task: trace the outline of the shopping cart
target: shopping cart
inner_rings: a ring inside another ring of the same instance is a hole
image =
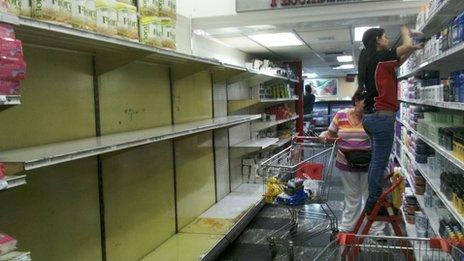
[[[338,234],[338,225],[337,218],[331,208],[327,203],[330,190],[330,183],[332,175],[332,168],[337,149],[337,139],[323,140],[317,137],[295,137],[292,142],[292,145],[272,157],[261,163],[259,173],[267,185],[268,189],[266,193],[266,202],[273,204],[281,204],[285,206],[288,211],[290,218],[288,223],[278,228],[266,237],[268,241],[272,256],[276,257],[278,248],[283,247],[286,251],[290,258],[293,258],[293,245],[295,241],[302,242],[307,242],[309,239],[327,232],[331,230],[333,235]],[[284,186],[288,181],[292,182],[296,177],[300,183],[303,179],[304,193],[301,188],[294,195],[306,194],[296,200],[286,200],[274,196],[287,190]],[[299,224],[299,217],[303,217],[307,220],[311,220],[312,224]]]
[[[446,261],[450,260],[459,261],[464,260],[464,254],[461,249],[448,243],[446,240],[439,238],[412,238],[385,236],[376,236],[360,235],[340,233],[337,240],[333,241],[318,254],[313,261],[341,260],[356,261],[362,260],[389,261],[435,261]]]

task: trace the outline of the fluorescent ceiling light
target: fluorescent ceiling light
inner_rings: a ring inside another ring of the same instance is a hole
[[[194,29],[193,32],[195,35],[202,36],[211,36],[211,34],[201,29]]]
[[[359,41],[358,42],[362,41],[363,35],[366,31],[372,28],[379,28],[379,26],[365,26],[363,27],[356,27],[354,30],[355,37],[355,41]]]
[[[351,55],[346,55],[342,56],[337,56],[337,58],[338,62],[342,63],[347,62],[352,62],[353,60],[353,56]]]
[[[250,35],[249,37],[253,40],[262,45],[268,47],[290,46],[297,46],[305,44],[292,33],[275,33],[273,34],[264,34]]]
[[[337,67],[336,67],[333,69],[339,70],[343,70],[354,69],[354,64],[344,64],[342,65],[341,65]]]
[[[302,74],[304,77],[311,78],[317,78],[318,76],[318,74],[314,73],[306,73]]]

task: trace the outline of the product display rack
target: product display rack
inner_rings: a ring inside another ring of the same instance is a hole
[[[261,139],[257,139],[253,140],[254,139],[247,140],[231,146],[231,148],[251,148],[258,149],[262,150],[270,147],[273,145],[277,144],[279,141],[279,139],[277,138],[259,138]]]
[[[464,3],[459,0],[444,0],[440,6],[440,7],[436,8],[433,12],[429,14],[428,18],[423,26],[417,28],[417,30],[423,32],[426,36],[430,36],[435,33],[442,29],[447,23],[451,19],[457,15],[464,7]]]
[[[251,123],[251,131],[254,132],[258,131],[275,126],[291,121],[298,119],[298,116],[292,116],[292,117],[285,119],[273,121],[256,121]]]
[[[460,43],[444,52],[423,62],[418,66],[412,70],[406,73],[404,73],[398,77],[399,79],[403,78],[407,78],[413,76],[417,73],[423,70],[441,70],[445,71],[450,69],[454,70],[458,70],[462,68],[462,64],[461,62],[464,58],[464,43]]]
[[[212,119],[160,127],[149,129],[106,135],[100,137],[96,137],[39,146],[14,150],[0,152],[0,162],[4,162],[6,166],[20,164],[19,170],[29,170],[61,163],[101,154],[120,150],[184,136],[215,129],[229,127],[239,124],[259,119],[261,115],[247,115],[243,116],[230,116]],[[15,170],[19,167],[13,167]]]
[[[439,187],[440,182],[439,180],[435,180],[431,178],[431,174],[426,164],[414,163],[417,168],[421,173],[436,194],[437,194],[449,211],[460,224],[464,227],[464,217],[461,217],[456,211],[449,200],[445,196],[440,190],[440,185]],[[426,138],[422,135],[410,127],[409,125],[398,119],[396,120],[404,126],[410,131],[416,135],[430,146],[437,152],[439,153],[457,166],[463,169],[464,164],[453,156],[450,152],[446,151],[445,149]]]
[[[422,140],[435,150],[437,152],[448,159],[449,161],[458,167],[462,170],[464,170],[464,162],[461,161],[455,157],[452,153],[441,146],[432,141],[412,128],[411,126],[402,120],[401,119],[397,119],[397,121],[401,123],[404,126],[410,131],[416,135]]]
[[[18,186],[25,185],[26,183],[26,176],[24,175],[19,175],[17,176],[6,176],[6,178],[5,179],[8,184],[8,186],[7,187],[2,190],[5,190],[10,189]]]
[[[291,81],[297,83],[298,79],[292,79],[276,74],[254,70],[250,70],[244,67],[224,63],[218,60],[186,54],[171,50],[153,47],[145,44],[116,37],[101,34],[89,31],[77,29],[67,25],[38,20],[32,18],[16,16],[11,14],[0,12],[0,22],[16,25],[15,30],[17,35],[26,43],[35,44],[44,46],[84,52],[95,54],[97,58],[96,63],[97,74],[101,74],[112,70],[135,60],[144,60],[161,64],[166,64],[183,66],[186,62],[191,64],[194,63],[212,68],[223,69],[230,69],[236,72],[241,72],[243,73],[229,78],[237,81],[253,77],[260,81],[267,81],[273,79],[282,79]]]
[[[464,103],[456,102],[444,102],[436,101],[413,99],[400,98],[399,100],[403,102],[419,105],[425,105],[440,108],[464,111]]]
[[[292,98],[287,98],[267,99],[259,99],[261,100],[255,99],[250,99],[230,100],[228,102],[228,110],[229,112],[233,112],[242,109],[260,104],[274,104],[297,101],[300,98],[296,97],[290,97]]]
[[[423,195],[417,195],[415,189],[414,184],[407,170],[403,165],[400,156],[395,152],[394,154],[401,168],[404,169],[405,176],[409,184],[411,189],[415,196],[422,210],[427,217],[429,221],[429,225],[431,226],[433,232],[437,235],[439,235],[439,224],[438,215],[431,210],[425,206],[424,197]],[[411,236],[416,237],[416,230],[414,225],[407,223],[403,212],[403,217],[405,221],[406,227],[408,234],[413,233]],[[418,164],[417,165],[411,157],[410,162],[414,164],[415,168],[419,169]],[[430,182],[426,179],[428,184]]]

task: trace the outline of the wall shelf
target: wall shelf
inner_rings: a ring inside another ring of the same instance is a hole
[[[231,145],[231,148],[248,148],[261,149],[265,149],[279,142],[279,139],[277,138],[264,138],[260,139],[252,140],[252,139],[244,141],[234,145]]]
[[[300,81],[296,79],[290,79],[280,75],[248,69],[240,66],[228,64],[215,59],[186,54],[179,52],[161,48],[157,48],[141,43],[120,38],[108,36],[94,32],[77,29],[67,25],[38,20],[32,18],[20,17],[11,14],[0,12],[0,22],[10,23],[16,26],[15,31],[19,39],[26,43],[53,48],[58,48],[88,53],[96,55],[97,59],[96,68],[99,75],[136,60],[141,60],[170,65],[179,65],[182,71],[192,69],[192,64],[200,65],[201,69],[211,68],[230,69],[240,74],[230,77],[237,81],[241,81],[250,78],[260,81],[267,81],[275,79],[280,79],[296,83]]]
[[[296,101],[300,98],[296,97],[292,97],[294,98],[288,98],[268,99],[263,99],[259,100],[251,99],[229,100],[228,103],[228,111],[230,112],[234,112],[238,110],[253,106],[262,103],[266,103],[270,104],[275,103],[280,103],[287,102]]]
[[[430,58],[423,62],[419,66],[412,70],[407,73],[401,75],[397,78],[407,78],[413,76],[418,72],[422,70],[440,70],[452,68],[455,70],[458,70],[463,67],[462,62],[461,62],[464,58],[464,42],[449,49],[441,54],[434,57]]]
[[[281,139],[276,143],[271,146],[277,147],[281,147],[288,143],[292,140],[292,137],[288,137],[290,138],[285,138]]]
[[[410,131],[416,135],[422,140],[435,150],[437,152],[446,158],[451,162],[462,170],[464,170],[464,162],[463,162],[458,159],[449,151],[429,139],[415,130],[406,123],[403,121],[399,119],[396,120],[401,123],[404,126]]]
[[[29,170],[83,158],[124,149],[188,135],[220,128],[229,127],[235,125],[252,121],[260,118],[260,115],[244,115],[242,116],[230,116],[172,125],[164,126],[148,129],[127,132],[63,142],[33,147],[4,151],[0,152],[0,162],[7,164],[7,171],[9,165],[20,165],[20,169],[25,170]]]
[[[24,175],[19,175],[17,176],[6,176],[6,178],[5,180],[7,181],[8,185],[6,188],[0,190],[5,190],[13,188],[18,186],[25,185],[26,183],[26,176]]]
[[[410,99],[400,98],[399,100],[403,102],[420,105],[425,105],[440,108],[464,111],[464,103],[456,102],[445,102],[435,101],[414,99]]]
[[[254,132],[269,128],[275,126],[291,121],[298,119],[298,116],[293,116],[291,117],[286,119],[273,121],[259,121],[253,122],[251,127],[251,131]]]
[[[464,219],[457,211],[453,206],[452,204],[441,191],[440,188],[440,182],[439,178],[434,178],[433,172],[431,171],[427,165],[428,164],[417,164],[418,169],[436,194],[441,200],[446,207],[455,219],[459,222],[461,226],[464,226]]]
[[[299,83],[299,80],[295,79],[291,79],[284,76],[279,75],[270,73],[271,72],[266,72],[246,69],[246,72],[244,72],[232,77],[227,80],[227,84],[230,85],[243,81],[247,81],[253,84],[249,84],[251,85],[258,85],[265,82],[276,79],[278,79],[294,83]]]
[[[21,103],[20,98],[22,97],[19,95],[0,95],[0,106],[3,106],[20,105]]]
[[[430,13],[428,18],[422,27],[418,28],[418,32],[419,31],[423,32],[426,36],[430,36],[438,32],[446,26],[450,21],[453,18],[464,8],[464,2],[461,0],[445,0],[440,7],[436,8],[433,13]]]

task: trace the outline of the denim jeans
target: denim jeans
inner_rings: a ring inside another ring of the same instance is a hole
[[[375,204],[383,191],[384,183],[384,177],[386,172],[389,159],[392,149],[394,137],[394,128],[395,116],[371,114],[365,114],[363,120],[363,127],[370,138],[372,151],[372,157],[368,172],[368,185],[369,195],[366,204],[366,209],[368,213],[372,210]]]

